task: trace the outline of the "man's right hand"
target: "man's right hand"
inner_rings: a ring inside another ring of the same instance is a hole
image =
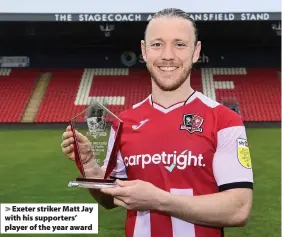
[[[74,146],[74,140],[73,133],[70,126],[68,126],[62,136],[62,141],[61,145],[62,151],[70,160],[75,161]],[[90,162],[93,158],[93,154],[91,148],[91,144],[89,140],[83,135],[77,131],[76,132],[75,130],[77,139],[81,157],[83,164],[86,164]]]
[[[104,178],[105,171],[95,163],[90,141],[83,135],[77,131],[75,131],[78,142],[80,153],[81,158],[85,167],[90,167],[85,169],[85,174],[87,178]],[[72,131],[70,126],[68,126],[62,136],[62,141],[61,145],[62,151],[70,160],[75,161],[74,146],[74,139]],[[99,203],[106,209],[111,209],[116,207],[113,202],[113,198],[112,196],[101,193],[99,189],[89,189],[90,192],[94,199]]]

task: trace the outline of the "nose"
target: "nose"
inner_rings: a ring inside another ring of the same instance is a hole
[[[162,55],[162,59],[168,61],[174,60],[175,57],[173,48],[169,45],[167,45],[163,47]]]

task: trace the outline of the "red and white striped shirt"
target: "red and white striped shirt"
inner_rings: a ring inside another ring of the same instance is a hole
[[[178,103],[168,108],[164,108],[157,104],[152,102],[151,95],[143,101],[123,112],[120,116],[124,123],[119,146],[118,163],[111,176],[118,178],[126,178],[130,180],[140,179],[149,182],[170,193],[191,196],[210,194],[234,188],[242,187],[253,188],[253,173],[245,129],[242,120],[237,113],[196,91],[184,102]],[[154,210],[143,212],[128,210],[126,222],[126,237],[223,237],[223,229],[213,228],[194,224],[166,215]],[[112,130],[112,137],[114,137],[114,130]],[[106,158],[104,166],[108,164]]]

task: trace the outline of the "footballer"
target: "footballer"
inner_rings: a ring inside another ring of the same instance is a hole
[[[251,211],[253,190],[253,172],[245,128],[241,118],[237,113],[191,88],[190,80],[192,67],[199,59],[201,48],[201,43],[198,39],[196,26],[192,19],[182,10],[172,8],[163,10],[155,14],[147,26],[144,39],[141,43],[142,54],[151,76],[152,88],[151,94],[119,115],[124,122],[123,128],[119,143],[118,162],[110,176],[117,179],[118,187],[92,191],[93,197],[106,208],[122,207],[127,209],[125,232],[127,237],[223,237],[224,233],[223,228],[245,226]],[[74,159],[72,134],[69,127],[63,135],[62,150],[70,159]],[[99,170],[100,174],[104,173],[108,160],[106,159],[103,167]],[[79,139],[82,144],[88,141],[80,134]],[[89,169],[86,174],[90,178],[94,171]],[[86,148],[84,157],[92,156]],[[116,136],[113,128],[111,137]]]

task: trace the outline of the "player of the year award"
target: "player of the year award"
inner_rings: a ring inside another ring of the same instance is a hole
[[[87,109],[84,110],[73,118],[70,123],[72,131],[74,135],[74,145],[75,163],[82,177],[78,177],[74,180],[69,182],[68,187],[80,187],[84,188],[97,189],[116,186],[115,180],[110,178],[110,175],[116,166],[117,162],[118,142],[123,124],[122,120],[108,109],[105,103],[103,103],[96,101],[91,101]],[[107,159],[105,173],[100,171],[106,157]],[[81,142],[80,138],[82,134],[88,141]],[[110,131],[115,131],[114,133]]]

